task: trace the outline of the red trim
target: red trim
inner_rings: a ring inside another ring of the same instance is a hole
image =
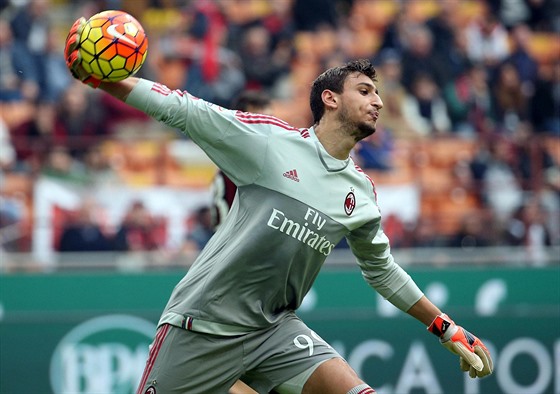
[[[168,87],[162,84],[158,83],[154,83],[151,89],[152,90],[166,96],[170,95],[172,92]]]
[[[261,114],[255,114],[239,111],[237,111],[236,116],[237,119],[244,123],[251,124],[269,124],[277,126],[290,131],[295,131],[299,133],[305,138],[309,138],[308,130],[306,129],[302,130],[298,128],[292,126],[280,119],[273,116]]]
[[[376,202],[378,198],[377,193],[375,188],[375,184],[372,178],[367,174],[356,164],[355,165],[355,169],[359,172],[364,174],[367,179],[368,179],[372,186],[372,187]]]
[[[369,387],[364,389],[357,393],[360,394],[374,394],[375,392],[375,390],[373,388]]]
[[[150,374],[158,354],[160,350],[168,331],[170,326],[167,324],[165,324],[157,331],[155,340],[149,352],[148,360],[147,360],[145,369],[143,374],[139,385],[136,394],[142,394],[145,385],[149,375]]]
[[[271,115],[252,113],[240,111],[237,111],[236,116],[241,119],[242,118],[249,120],[257,120],[255,119],[263,120],[276,121],[290,128],[295,129],[297,129],[292,126],[291,126],[286,122],[278,118]]]
[[[238,117],[239,120],[244,123],[249,124],[269,124],[277,126],[290,131],[298,131],[299,133],[299,129],[294,128],[290,126],[286,126],[286,125],[280,122],[272,120],[256,119],[243,119]]]

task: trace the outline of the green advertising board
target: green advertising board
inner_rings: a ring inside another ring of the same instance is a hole
[[[298,313],[312,329],[339,351],[367,382],[381,394],[430,393],[560,394],[560,269],[556,267],[537,269],[511,268],[467,268],[408,269],[411,275],[427,295],[459,323],[483,339],[494,355],[495,373],[487,379],[472,380],[458,370],[458,360],[415,320],[396,310],[367,286],[357,269],[337,270],[325,268]],[[96,273],[62,273],[46,275],[0,275],[0,393],[12,394],[67,393],[133,393],[142,371],[157,320],[172,289],[184,272],[152,273],[138,274]]]

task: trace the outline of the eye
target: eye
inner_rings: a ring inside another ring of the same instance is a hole
[[[367,95],[369,93],[368,90],[364,89],[361,89],[360,92],[362,95]]]

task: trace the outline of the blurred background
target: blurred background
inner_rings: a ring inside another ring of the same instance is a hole
[[[560,37],[560,2],[554,0],[67,0],[0,0],[0,393],[132,393],[141,374],[157,319],[175,283],[180,279],[213,232],[210,222],[211,184],[216,169],[202,151],[187,138],[100,92],[85,87],[71,78],[63,58],[64,39],[75,18],[117,8],[131,13],[143,24],[149,39],[148,57],[138,75],[230,108],[241,91],[262,91],[272,99],[271,113],[297,127],[311,126],[308,98],[311,82],[322,70],[355,58],[368,58],[377,66],[379,91],[384,103],[377,133],[357,145],[352,157],[376,183],[385,231],[391,240],[394,255],[427,294],[459,323],[485,340],[495,353],[496,374],[480,382],[461,376],[452,356],[410,318],[403,316],[366,286],[344,242],[333,251],[299,314],[340,352],[379,393],[560,393]]]

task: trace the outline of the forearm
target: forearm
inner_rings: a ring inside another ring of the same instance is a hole
[[[422,296],[407,312],[407,313],[421,322],[428,327],[436,317],[442,313],[440,309],[436,306],[426,297]]]
[[[118,99],[124,102],[132,90],[136,85],[138,83],[139,79],[135,77],[131,77],[119,82],[101,82],[98,88],[104,91]]]

